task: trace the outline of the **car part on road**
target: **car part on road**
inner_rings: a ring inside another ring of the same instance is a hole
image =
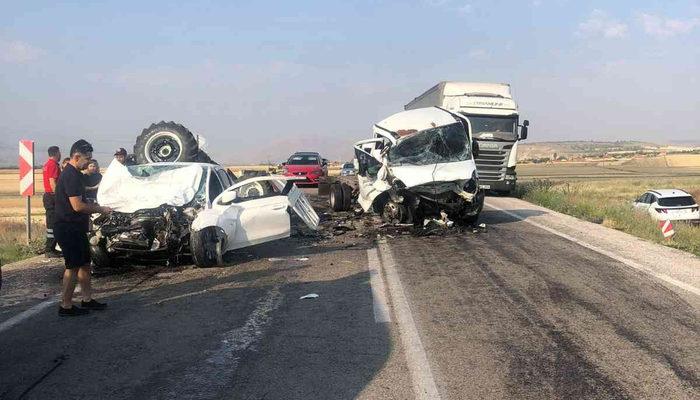
[[[311,293],[300,297],[299,299],[301,300],[306,299],[315,299],[319,297],[319,295],[315,293]]]

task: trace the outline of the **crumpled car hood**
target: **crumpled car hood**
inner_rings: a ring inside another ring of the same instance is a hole
[[[133,176],[126,167],[114,159],[105,173],[98,189],[97,200],[100,205],[107,206],[119,212],[130,213],[143,209],[155,208],[164,204],[175,206],[182,206],[192,201],[203,178],[203,168],[198,165],[191,165],[145,177]]]

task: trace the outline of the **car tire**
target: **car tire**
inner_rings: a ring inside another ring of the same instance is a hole
[[[343,189],[341,184],[336,183],[331,185],[330,192],[329,200],[330,206],[333,211],[342,211],[344,204],[344,198]]]
[[[199,162],[198,160],[210,159],[204,152],[200,151],[196,137],[184,126],[171,121],[167,122],[161,121],[162,122],[151,124],[147,129],[146,127],[137,138],[133,150],[137,164],[144,164],[158,162]]]
[[[90,249],[91,260],[95,267],[101,269],[107,269],[112,268],[116,266],[115,260],[111,257],[102,244],[92,245],[91,244]]]
[[[223,264],[222,239],[218,233],[217,228],[212,226],[198,231],[192,231],[190,235],[190,248],[194,264],[198,267],[202,268],[207,267],[212,267]]]

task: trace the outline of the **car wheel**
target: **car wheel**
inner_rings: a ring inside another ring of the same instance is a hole
[[[194,264],[198,267],[212,267],[223,264],[223,238],[218,234],[217,227],[207,227],[201,230],[191,232],[190,237],[190,248]]]

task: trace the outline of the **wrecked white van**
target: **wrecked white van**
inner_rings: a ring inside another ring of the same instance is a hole
[[[472,140],[470,124],[467,118],[437,107],[430,107],[397,113],[375,124],[373,128],[374,137],[355,143],[357,185],[336,184],[330,189],[331,204],[350,205],[348,196],[352,196],[364,211],[373,211],[381,215],[389,223],[420,223],[427,217],[446,217],[459,223],[472,224],[476,222],[483,207],[484,191],[480,190],[474,157],[478,150],[478,145]]]
[[[114,212],[94,218],[89,238],[93,263],[99,267],[109,267],[126,258],[145,260],[165,260],[176,263],[179,255],[190,254],[197,267],[222,265],[224,254],[228,251],[290,236],[290,209],[294,210],[311,229],[318,229],[319,218],[302,192],[293,185],[293,178],[278,176],[265,176],[236,181],[221,166],[204,163],[153,163],[126,167],[114,161],[106,171],[97,194],[99,204],[113,208]]]

